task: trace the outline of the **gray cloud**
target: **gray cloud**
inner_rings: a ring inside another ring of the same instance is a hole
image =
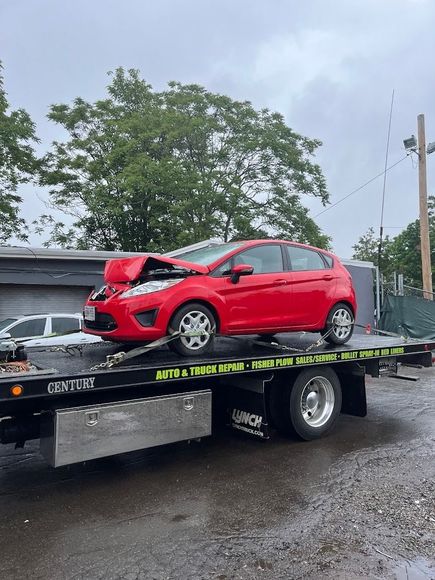
[[[0,7],[0,57],[4,62],[6,86],[12,106],[25,106],[37,123],[42,142],[40,150],[45,150],[52,139],[63,138],[60,130],[45,119],[49,103],[68,102],[78,95],[91,100],[100,98],[108,81],[106,72],[119,66],[139,68],[146,79],[158,89],[171,79],[198,83],[240,99],[249,99],[258,107],[268,106],[283,113],[289,125],[302,134],[322,139],[324,144],[316,156],[326,175],[332,203],[383,169],[388,113],[392,88],[396,90],[390,152],[390,164],[403,156],[402,139],[416,131],[416,115],[421,112],[426,113],[428,140],[435,140],[435,114],[432,103],[435,92],[435,79],[431,67],[435,46],[435,4],[429,0],[362,0],[325,2],[321,0],[299,3],[281,0],[259,1],[164,0],[159,2],[96,0],[17,2],[4,0]],[[379,227],[382,182],[380,178],[364,190],[319,217],[318,224],[333,238],[335,251],[344,256],[351,255],[351,245],[371,226]],[[385,226],[403,226],[418,216],[417,173],[409,159],[388,173]],[[24,189],[26,218],[36,215],[45,209],[34,199],[35,189],[28,187]],[[429,189],[435,178],[435,158],[428,160]],[[316,200],[305,200],[314,215],[323,209]],[[399,228],[386,231],[395,235]]]

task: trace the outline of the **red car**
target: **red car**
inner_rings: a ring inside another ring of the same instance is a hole
[[[188,252],[177,258],[156,255],[110,260],[106,263],[104,276],[106,284],[102,289],[91,294],[84,308],[85,332],[118,342],[145,342],[155,340],[179,330],[183,335],[168,344],[181,355],[197,355],[206,352],[211,346],[214,332],[224,335],[258,334],[263,335],[294,331],[320,331],[329,343],[344,344],[352,335],[356,310],[355,295],[350,275],[336,256],[326,251],[297,243],[273,240],[250,241],[226,243]]]

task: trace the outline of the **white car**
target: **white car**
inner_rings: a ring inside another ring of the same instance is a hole
[[[13,317],[0,321],[0,338],[12,338],[18,343],[22,344],[29,347],[82,344],[101,342],[101,338],[96,336],[86,334],[81,331],[83,322],[82,314],[66,314],[57,313],[53,314],[47,314],[27,315],[19,317]]]

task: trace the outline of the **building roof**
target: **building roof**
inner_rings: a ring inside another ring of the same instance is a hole
[[[341,263],[344,265],[348,265],[360,267],[370,268],[374,269],[375,265],[370,261],[365,261],[353,259],[344,259],[340,258]]]
[[[0,258],[46,259],[73,260],[82,260],[105,261],[109,259],[131,257],[149,255],[156,255],[156,253],[148,252],[132,252],[110,251],[84,250],[53,248],[38,248],[27,246],[0,246]],[[189,251],[195,250],[222,242],[216,239],[205,240],[164,254],[170,257],[175,257],[180,254]]]
[[[122,258],[155,254],[147,252],[131,252],[109,251],[85,250],[66,249],[54,248],[35,248],[28,246],[0,246],[0,258],[8,258],[37,259],[105,261],[109,259]],[[199,242],[164,254],[170,257],[175,257],[182,253],[218,243],[222,243],[222,241],[217,239],[212,239]],[[375,268],[372,262],[348,259],[341,259],[342,264],[370,268]]]
[[[93,260],[102,261],[114,258],[118,258],[129,257],[148,254],[145,252],[129,252],[107,251],[84,250],[49,248],[35,248],[27,246],[0,246],[0,258],[45,259]]]

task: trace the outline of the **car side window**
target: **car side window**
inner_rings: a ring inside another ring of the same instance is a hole
[[[213,272],[213,276],[217,277],[226,276],[230,275],[231,273],[231,259],[225,262],[221,265]]]
[[[78,332],[80,329],[80,320],[76,318],[58,317],[52,317],[52,333],[58,334],[62,334],[68,332],[74,332],[74,331]]]
[[[263,245],[250,248],[233,257],[234,265],[243,264],[247,264],[253,266],[254,268],[253,274],[259,274],[279,272],[283,272],[283,263],[281,249],[280,245],[275,244],[273,245]]]
[[[325,259],[327,263],[329,268],[332,268],[333,266],[333,261],[332,257],[326,254],[322,253],[323,258]]]
[[[45,330],[46,320],[44,317],[39,319],[27,320],[19,323],[13,327],[8,331],[12,338],[17,338],[36,337],[43,336]]]
[[[288,245],[286,246],[292,271],[300,271],[321,270],[326,269],[326,265],[319,253],[315,251],[295,246]]]

